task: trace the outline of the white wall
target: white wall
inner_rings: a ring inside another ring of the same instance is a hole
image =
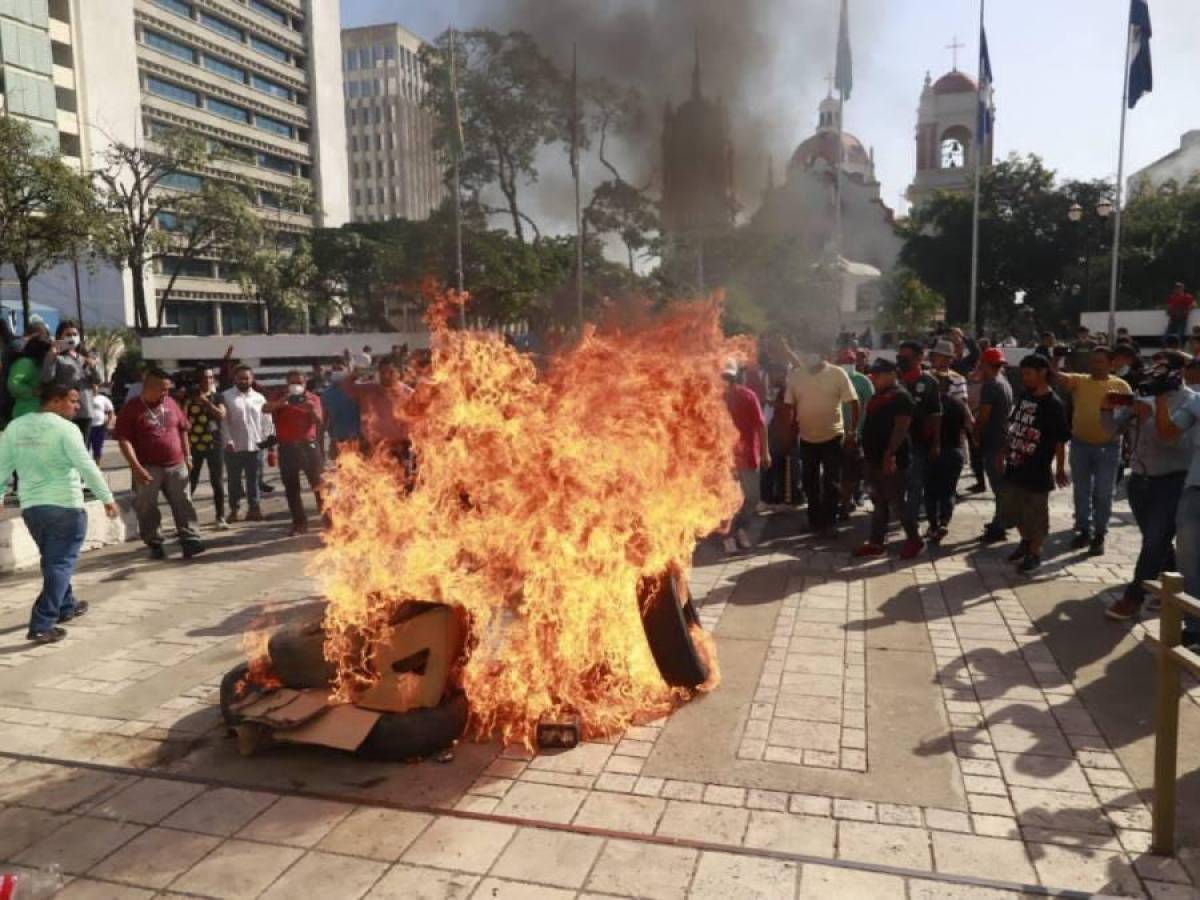
[[[317,196],[320,209],[316,223],[322,227],[338,227],[350,220],[349,175],[342,68],[341,33],[339,4],[330,0],[310,0],[306,3],[308,28],[311,135]]]
[[[155,337],[143,338],[143,357],[172,367],[183,360],[216,360],[221,358],[230,346],[234,347],[233,357],[251,364],[267,363],[279,359],[324,359],[339,356],[346,350],[357,353],[369,345],[376,356],[388,353],[393,345],[400,346],[407,344],[410,350],[428,348],[430,337],[428,332],[415,333],[361,333],[318,335],[254,335],[191,337]]]

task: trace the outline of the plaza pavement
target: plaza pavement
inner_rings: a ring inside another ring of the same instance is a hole
[[[945,546],[910,563],[848,558],[864,527],[861,514],[834,545],[795,534],[801,516],[764,517],[764,543],[755,553],[726,558],[709,542],[698,548],[691,584],[705,624],[715,631],[725,680],[717,692],[614,738],[532,758],[519,748],[462,742],[450,763],[384,764],[315,748],[283,748],[243,759],[221,726],[215,698],[220,677],[241,658],[239,635],[247,628],[304,616],[318,603],[315,581],[303,570],[320,538],[287,539],[281,500],[267,502],[272,521],[212,534],[210,552],[192,563],[148,561],[135,543],[87,555],[75,585],[93,609],[59,646],[31,648],[22,639],[36,579],[31,572],[0,579],[0,871],[59,865],[70,880],[62,897],[642,897],[1001,898],[1066,891],[1161,898],[1195,897],[1200,855],[1184,849],[1176,860],[1148,856],[1155,658],[1143,642],[1145,627],[1106,622],[1103,607],[1129,576],[1138,541],[1123,502],[1104,559],[1065,550],[1069,496],[1055,496],[1049,562],[1035,579],[1019,578],[1003,560],[1007,547],[980,549],[972,541],[990,510],[987,495],[962,504]],[[1182,705],[1180,832],[1184,847],[1200,847],[1200,713],[1195,685]]]

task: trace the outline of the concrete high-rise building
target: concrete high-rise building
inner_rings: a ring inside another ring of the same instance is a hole
[[[0,39],[7,45],[11,26],[34,47],[14,72],[22,87],[52,77],[54,94],[37,87],[37,101],[21,113],[40,124],[53,111],[64,155],[74,150],[87,168],[103,166],[105,152],[114,142],[153,147],[156,135],[182,128],[205,138],[224,155],[206,171],[175,175],[161,185],[166,191],[195,191],[208,179],[235,176],[251,187],[253,202],[268,216],[298,235],[316,226],[338,226],[350,218],[341,80],[340,17],[337,2],[323,0],[0,0]],[[199,259],[187,262],[165,305],[163,320],[182,334],[254,332],[264,327],[260,307],[242,292],[224,261]],[[108,270],[88,278],[83,303],[93,324],[125,325],[133,321],[129,274]],[[280,211],[279,194],[297,183],[310,185],[316,209],[311,215]],[[157,272],[147,285],[153,322],[169,275]],[[55,272],[33,287],[45,289],[41,301],[56,303]],[[53,66],[46,72],[42,44],[48,35]],[[14,84],[6,60],[4,85]]]
[[[441,161],[433,146],[436,118],[420,105],[426,90],[426,78],[418,55],[424,41],[398,24],[389,24],[347,29],[342,32],[342,67],[349,160],[352,217],[354,221],[376,221],[398,218],[421,221],[437,209],[446,195]]]

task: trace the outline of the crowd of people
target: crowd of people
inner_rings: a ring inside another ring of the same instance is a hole
[[[724,544],[731,554],[751,546],[750,525],[759,510],[806,506],[808,527],[819,540],[836,539],[838,525],[870,498],[868,538],[852,552],[858,558],[884,557],[891,523],[897,519],[903,535],[897,554],[908,561],[947,537],[964,471],[973,476],[964,493],[993,492],[993,510],[978,540],[983,545],[1017,540],[1007,559],[1028,576],[1041,568],[1051,527],[1048,503],[1053,490],[1071,488],[1074,518],[1070,547],[1093,557],[1104,557],[1116,488],[1123,479],[1141,540],[1134,578],[1106,614],[1117,621],[1136,617],[1147,600],[1143,582],[1177,566],[1184,574],[1186,591],[1200,597],[1200,333],[1191,339],[1190,353],[1183,352],[1174,333],[1147,359],[1123,328],[1112,344],[1081,327],[1073,344],[1060,345],[1053,333],[1045,333],[1033,351],[1011,361],[1002,349],[968,338],[958,329],[946,329],[929,340],[901,342],[892,358],[847,346],[835,353],[795,352],[784,340],[763,348],[759,358],[744,366],[730,362],[724,372],[727,404],[740,438],[734,464],[745,497]],[[1200,644],[1200,624],[1188,622],[1184,640]]]
[[[52,644],[66,636],[65,623],[87,612],[87,603],[74,597],[70,580],[87,534],[86,499],[99,499],[110,517],[118,517],[118,506],[99,464],[110,431],[130,472],[138,535],[154,561],[168,557],[162,526],[161,500],[167,501],[183,560],[192,559],[207,549],[193,499],[206,467],[215,517],[208,527],[224,531],[241,518],[249,522],[263,521],[262,494],[273,489],[265,480],[265,469],[277,466],[291,521],[289,536],[303,534],[310,528],[303,485],[306,481],[319,514],[323,509],[323,479],[328,459],[350,448],[366,452],[380,450],[401,461],[410,477],[414,466],[403,407],[414,389],[405,380],[418,381],[430,363],[426,353],[409,358],[405,347],[385,356],[348,352],[329,366],[316,362],[311,371],[289,370],[285,385],[272,389],[261,384],[251,366],[235,362],[231,346],[219,366],[172,373],[147,365],[116,408],[74,321],[62,322],[52,340],[44,324],[34,319],[22,339],[6,339],[0,377],[4,390],[0,399],[0,494],[14,494],[20,502],[22,518],[40,553],[43,587],[32,608],[27,639]]]

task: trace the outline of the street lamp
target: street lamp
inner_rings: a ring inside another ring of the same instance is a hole
[[[1092,253],[1092,230],[1085,222],[1084,229],[1084,256],[1082,260],[1085,268],[1084,281],[1084,299],[1085,307],[1090,308],[1090,265]],[[1097,202],[1095,209],[1096,216],[1103,222],[1107,222],[1114,209],[1112,201],[1106,197]],[[1076,224],[1083,223],[1085,218],[1085,212],[1083,208],[1078,202],[1074,202],[1069,209],[1067,215],[1069,221]]]
[[[1068,217],[1071,222],[1078,223],[1083,219],[1083,209],[1077,202],[1072,204],[1068,212]]]
[[[1112,201],[1107,198],[1103,198],[1098,204],[1096,208],[1097,214],[1103,219],[1107,220],[1112,214],[1114,207]]]

